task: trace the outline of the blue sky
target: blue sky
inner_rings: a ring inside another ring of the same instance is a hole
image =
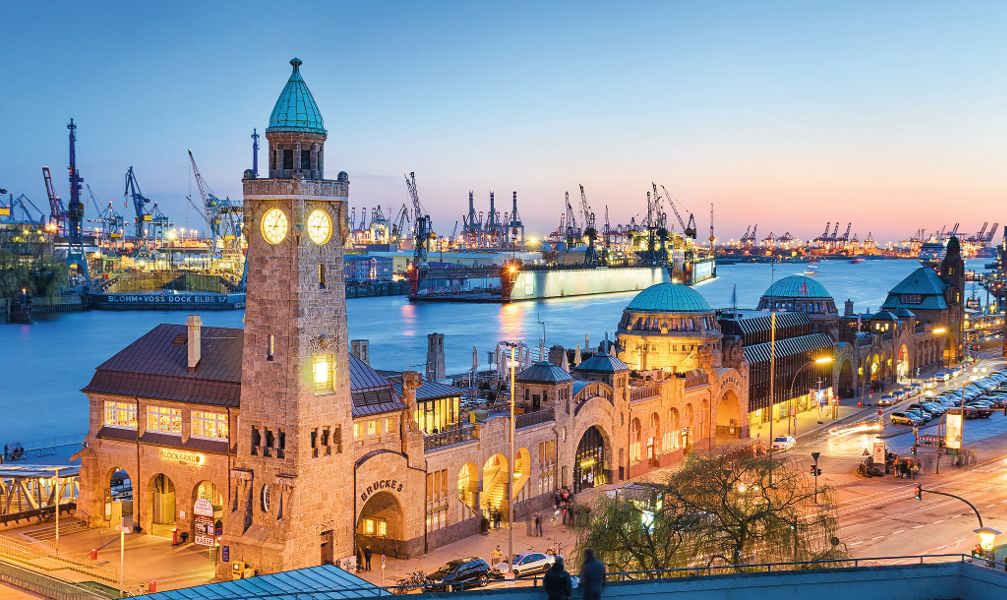
[[[327,172],[349,171],[352,206],[398,206],[407,199],[402,173],[415,170],[423,201],[444,233],[461,217],[470,188],[485,208],[490,189],[505,201],[516,188],[528,228],[543,234],[557,225],[564,192],[584,183],[596,213],[608,203],[614,224],[644,210],[644,195],[652,180],[665,184],[707,227],[709,204],[716,204],[718,236],[733,238],[758,221],[760,231],[815,236],[827,221],[854,221],[854,232],[890,239],[957,220],[972,230],[986,220],[1007,222],[1003,200],[1007,185],[1007,2],[335,2],[259,3],[27,3],[0,0],[0,186],[45,204],[40,165],[51,165],[65,197],[66,123],[71,115],[79,125],[79,168],[99,197],[122,203],[124,171],[133,164],[143,190],[180,225],[201,225],[183,197],[194,190],[185,149],[191,148],[214,191],[239,197],[241,172],[250,165],[250,129],[263,127],[289,72],[288,59],[298,56],[328,128]]]

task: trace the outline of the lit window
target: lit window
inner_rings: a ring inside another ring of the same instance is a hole
[[[182,431],[182,410],[177,408],[173,408],[152,405],[147,407],[147,417],[146,430],[177,435],[181,435]]]
[[[353,435],[354,439],[359,439],[360,436],[359,431],[359,424],[354,422],[353,427]]]
[[[137,425],[137,413],[135,403],[110,401],[105,401],[104,406],[104,426],[112,427],[136,429]]]
[[[367,421],[367,435],[372,436],[377,434],[377,423],[375,420]]]
[[[313,379],[315,392],[318,393],[330,392],[333,388],[333,356],[330,354],[316,355],[313,359]]]
[[[393,430],[394,419],[392,418],[386,418],[385,421],[385,433],[391,433]]]
[[[214,439],[227,439],[228,435],[228,422],[226,413],[221,413],[198,411],[192,411],[191,416],[192,431],[191,435],[195,437]]]

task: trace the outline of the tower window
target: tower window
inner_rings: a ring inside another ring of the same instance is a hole
[[[272,455],[272,451],[274,444],[274,435],[272,431],[266,428],[265,433],[265,446],[263,452],[263,456],[268,457]]]
[[[318,267],[318,280],[320,289],[326,289],[326,273],[325,264],[319,262]]]
[[[314,355],[312,367],[314,389],[316,393],[325,393],[333,390],[333,354]]]
[[[279,458],[285,458],[285,432],[281,429],[278,434],[278,443],[276,455]]]
[[[267,350],[266,361],[273,361],[275,353],[275,337],[273,334],[269,334],[267,338]]]
[[[283,169],[287,170],[291,170],[294,168],[293,161],[293,149],[283,149]]]
[[[261,442],[260,433],[256,427],[251,427],[251,439],[250,443],[251,447],[251,455],[258,455],[258,448]]]
[[[306,171],[310,170],[310,152],[302,151],[300,155],[301,161],[300,168],[302,171]]]
[[[341,426],[336,426],[333,433],[333,446],[335,446],[335,453],[342,453],[342,441]]]
[[[332,450],[331,451],[330,438],[330,431],[328,427],[324,427],[322,434],[322,445],[325,449],[325,455],[330,455]]]
[[[310,440],[313,458],[318,456],[318,428],[312,430],[310,436]],[[323,438],[324,441],[324,435]]]

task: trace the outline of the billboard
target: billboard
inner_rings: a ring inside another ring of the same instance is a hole
[[[963,415],[959,414],[947,414],[945,424],[946,424],[945,447],[953,449],[960,449],[962,444],[962,423]]]

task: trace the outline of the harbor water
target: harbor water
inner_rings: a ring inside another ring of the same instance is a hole
[[[622,311],[635,292],[507,304],[411,304],[401,296],[350,299],[347,303],[350,337],[370,339],[371,364],[380,369],[424,371],[427,333],[444,333],[447,373],[459,373],[471,369],[473,346],[477,347],[481,366],[499,340],[520,340],[536,347],[544,329],[546,344],[584,345],[586,335],[595,346],[606,333],[613,335]],[[29,325],[0,325],[0,355],[4,369],[0,378],[0,443],[79,435],[87,431],[88,410],[86,396],[79,390],[87,384],[95,367],[160,322],[184,323],[187,313],[149,311],[127,312],[92,311],[51,316]],[[877,309],[891,287],[920,265],[914,260],[873,260],[858,264],[841,261],[819,262],[815,276],[832,294],[841,312],[845,299],[853,299],[857,313]],[[696,286],[714,308],[731,306],[735,288],[737,306],[752,309],[773,279],[806,272],[808,264],[740,264],[718,266],[718,278]],[[242,327],[243,311],[207,312],[202,315],[206,326]],[[982,260],[974,260],[967,268],[982,270]]]

